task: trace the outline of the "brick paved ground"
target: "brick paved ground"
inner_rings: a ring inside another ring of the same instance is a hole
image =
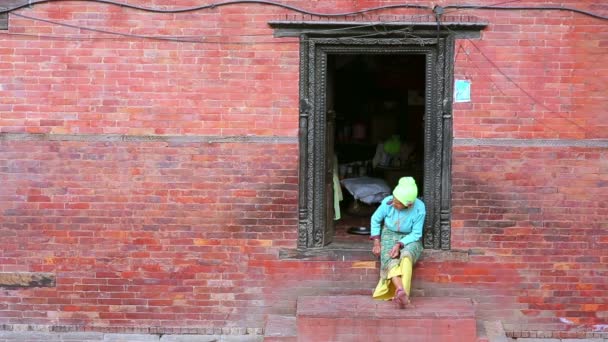
[[[215,335],[168,335],[140,334],[122,334],[110,333],[88,332],[51,333],[45,332],[18,332],[0,331],[0,342],[83,342],[178,342],[262,342],[263,336],[249,336],[245,335],[239,336]]]
[[[516,338],[518,339],[513,339],[513,341],[520,342],[608,342],[608,339],[601,338],[585,339],[567,339],[537,338]]]
[[[0,331],[0,342],[86,342],[193,342],[263,342],[263,336],[249,336],[245,335],[239,336],[215,335],[161,335],[163,336],[148,334],[122,334],[91,332],[47,333],[49,332],[22,332]],[[608,342],[608,339],[599,338],[593,339],[569,339],[519,338],[517,339],[507,339],[507,341],[520,342]]]

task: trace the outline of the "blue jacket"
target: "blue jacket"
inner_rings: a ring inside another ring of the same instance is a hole
[[[393,196],[387,196],[381,203],[371,218],[371,238],[374,239],[380,235],[382,225],[388,229],[397,232],[410,233],[399,241],[405,246],[410,243],[421,240],[426,212],[424,203],[420,200],[416,199],[411,207],[403,210],[397,210],[392,205]]]

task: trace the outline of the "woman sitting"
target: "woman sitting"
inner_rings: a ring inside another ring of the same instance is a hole
[[[400,308],[404,308],[409,302],[412,272],[413,266],[420,256],[423,249],[421,240],[426,211],[424,203],[417,198],[418,190],[413,177],[402,177],[393,192],[393,196],[386,197],[382,202],[371,218],[371,235],[370,239],[374,240],[372,253],[380,258],[380,279],[373,294],[373,298],[381,300],[394,300]]]

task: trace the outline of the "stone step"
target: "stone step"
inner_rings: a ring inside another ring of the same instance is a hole
[[[377,301],[368,296],[307,296],[297,298],[297,342],[334,341],[338,342],[353,341],[401,341],[405,340],[420,342],[476,342],[476,322],[473,304],[469,298],[446,298],[418,297],[412,298],[412,304],[405,309],[398,309],[394,303],[389,301]]]
[[[296,318],[295,316],[275,315],[268,315],[264,331],[264,342],[297,342]]]

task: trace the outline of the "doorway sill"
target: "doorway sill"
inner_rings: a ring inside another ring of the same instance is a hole
[[[361,261],[376,261],[379,259],[371,253],[371,242],[335,242],[322,248],[298,249],[283,249],[279,251],[279,260],[295,260],[318,261],[342,261],[346,262]],[[430,262],[437,262],[458,261],[465,262],[469,261],[471,255],[478,255],[484,253],[476,250],[442,250],[424,249],[419,261]]]

